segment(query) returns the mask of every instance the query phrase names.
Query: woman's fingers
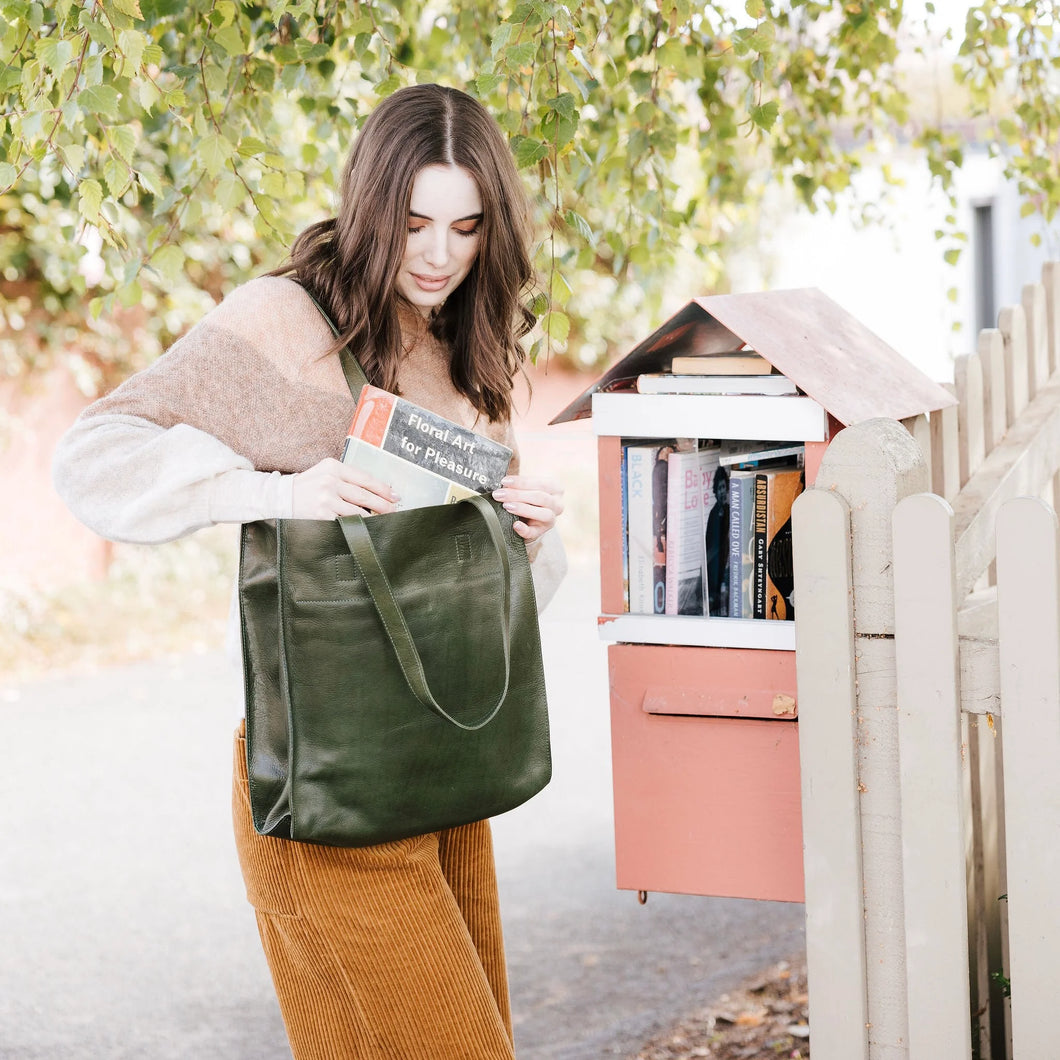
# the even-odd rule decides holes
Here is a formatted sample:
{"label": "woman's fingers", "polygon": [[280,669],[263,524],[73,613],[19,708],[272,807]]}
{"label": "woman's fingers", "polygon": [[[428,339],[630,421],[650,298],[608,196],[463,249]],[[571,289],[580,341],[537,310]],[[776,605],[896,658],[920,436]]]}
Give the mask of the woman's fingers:
{"label": "woman's fingers", "polygon": [[515,532],[528,541],[536,540],[554,526],[557,518],[564,511],[563,490],[553,479],[533,476],[508,476],[502,482],[502,487],[493,493],[493,497],[502,504],[505,510],[516,516],[516,522],[512,525]]}
{"label": "woman's fingers", "polygon": [[293,514],[295,518],[330,519],[343,515],[392,512],[396,509],[397,495],[388,485],[361,470],[331,458],[327,458],[296,476],[293,485]]}

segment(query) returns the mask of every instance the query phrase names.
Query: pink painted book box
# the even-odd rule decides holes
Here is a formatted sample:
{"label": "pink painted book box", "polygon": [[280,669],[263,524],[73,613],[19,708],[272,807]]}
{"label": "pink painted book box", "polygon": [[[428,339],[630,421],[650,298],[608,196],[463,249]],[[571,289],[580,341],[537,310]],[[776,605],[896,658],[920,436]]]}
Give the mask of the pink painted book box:
{"label": "pink painted book box", "polygon": [[[953,398],[820,291],[804,289],[696,298],[618,362],[555,418],[555,423],[591,416],[598,441],[600,490],[601,636],[608,641],[617,885],[623,889],[794,901],[804,900],[794,623],[787,621],[630,614],[626,609],[623,569],[622,444],[635,439],[693,438],[804,441],[806,486],[813,486],[827,443],[841,427],[879,416],[901,420],[953,404]],[[634,386],[639,374],[668,372],[675,354],[731,351],[747,345],[798,386],[798,396],[639,394]]]}

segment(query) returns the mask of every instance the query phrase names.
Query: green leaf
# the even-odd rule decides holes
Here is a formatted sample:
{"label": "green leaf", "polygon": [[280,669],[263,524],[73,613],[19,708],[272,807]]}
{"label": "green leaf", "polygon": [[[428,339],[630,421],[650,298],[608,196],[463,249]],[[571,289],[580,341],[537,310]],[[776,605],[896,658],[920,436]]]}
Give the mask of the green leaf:
{"label": "green leaf", "polygon": [[81,108],[89,113],[108,118],[117,118],[119,114],[119,97],[117,92],[111,85],[95,85],[81,91],[78,98]]}
{"label": "green leaf", "polygon": [[519,70],[532,64],[537,52],[537,44],[533,41],[528,41],[505,48],[501,57],[504,65],[513,70]]}
{"label": "green leaf", "polygon": [[559,343],[565,343],[570,333],[570,319],[566,313],[556,310],[552,310],[546,315],[543,325],[545,331],[552,340]]}
{"label": "green leaf", "polygon": [[93,224],[97,223],[99,219],[99,213],[103,198],[103,188],[97,180],[89,178],[81,181],[78,185],[78,209],[81,216],[87,221]]}
{"label": "green leaf", "polygon": [[565,216],[566,223],[572,228],[587,242],[594,245],[596,241],[596,236],[587,220],[578,213],[572,209],[567,209]]}
{"label": "green leaf", "polygon": [[959,260],[961,252],[961,248],[951,248],[944,252],[943,257],[946,263],[952,266],[955,266]]}
{"label": "green leaf", "polygon": [[508,22],[502,22],[497,27],[493,34],[490,47],[492,58],[496,61],[500,51],[506,47],[512,35],[513,27],[512,23]]}
{"label": "green leaf", "polygon": [[513,145],[516,163],[519,168],[526,168],[535,164],[548,156],[549,150],[548,145],[534,138],[524,137]]}
{"label": "green leaf", "polygon": [[109,135],[112,145],[119,156],[127,162],[131,162],[137,145],[138,138],[136,129],[130,125],[113,126],[109,131]]}
{"label": "green leaf", "polygon": [[751,107],[751,119],[756,126],[768,132],[772,127],[778,117],[779,109],[777,102],[770,101],[764,104]]}
{"label": "green leaf", "polygon": [[167,244],[158,249],[150,258],[148,264],[154,269],[168,282],[172,284],[178,282],[183,278],[185,258],[185,254],[177,245]]}
{"label": "green leaf", "polygon": [[116,10],[135,19],[142,20],[143,18],[139,0],[105,0],[103,5],[105,9],[109,9]]}
{"label": "green leaf", "polygon": [[214,131],[203,138],[198,148],[198,157],[209,175],[215,178],[221,171],[233,152],[232,143]]}
{"label": "green leaf", "polygon": [[226,51],[229,56],[237,56],[245,53],[246,49],[244,40],[238,25],[231,24],[215,32],[212,38]]}
{"label": "green leaf", "polygon": [[7,162],[0,162],[0,191],[5,190],[13,185],[17,178],[18,172],[15,166]]}
{"label": "green leaf", "polygon": [[125,77],[139,71],[148,42],[148,37],[142,32],[135,30],[120,30],[117,36],[117,44],[125,59],[126,64]]}
{"label": "green leaf", "polygon": [[489,96],[505,79],[502,75],[492,73],[481,75],[475,79],[474,83],[476,92],[480,98]]}
{"label": "green leaf", "polygon": [[766,11],[764,0],[746,0],[745,7],[745,11],[750,18],[759,20],[765,17]]}

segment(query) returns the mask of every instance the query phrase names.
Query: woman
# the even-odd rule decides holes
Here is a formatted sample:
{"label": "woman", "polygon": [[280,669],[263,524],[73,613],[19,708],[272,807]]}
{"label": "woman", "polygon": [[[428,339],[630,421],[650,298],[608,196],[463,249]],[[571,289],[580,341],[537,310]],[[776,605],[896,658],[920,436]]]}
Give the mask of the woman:
{"label": "woman", "polygon": [[[89,407],[62,440],[55,457],[55,485],[77,516],[106,538],[140,542],[165,541],[210,524],[283,517],[328,519],[347,514],[392,512],[401,501],[388,485],[337,461],[354,408],[336,351],[347,343],[371,382],[511,446],[512,385],[524,357],[517,341],[532,319],[520,300],[531,277],[526,199],[503,134],[478,102],[457,90],[426,84],[401,90],[377,106],[364,125],[345,165],[339,214],[304,231],[283,267],[234,291],[156,363]],[[234,750],[233,810],[238,853],[294,1054],[298,1058],[512,1058],[514,1053],[490,833],[487,821],[360,850],[317,846],[257,835],[251,825],[242,726]],[[519,475],[516,459],[496,498],[518,518],[513,527],[528,542],[541,600],[547,599],[562,568],[562,549],[550,531],[562,509],[562,493],[551,481]],[[313,297],[341,332],[335,340]]]}

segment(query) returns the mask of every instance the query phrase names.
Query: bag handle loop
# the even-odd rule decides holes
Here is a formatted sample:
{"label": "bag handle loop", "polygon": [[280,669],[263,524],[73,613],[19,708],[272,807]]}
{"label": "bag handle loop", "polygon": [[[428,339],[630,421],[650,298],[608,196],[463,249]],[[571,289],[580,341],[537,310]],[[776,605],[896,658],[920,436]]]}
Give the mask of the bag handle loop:
{"label": "bag handle loop", "polygon": [[482,720],[471,724],[464,723],[455,718],[438,703],[429,687],[420,656],[403,614],[380,562],[363,517],[347,516],[337,519],[363,577],[410,689],[420,703],[451,724],[466,731],[475,731],[484,727],[496,716],[507,694],[510,678],[511,577],[509,556],[496,511],[482,495],[475,495],[457,503],[471,503],[483,519],[502,566],[504,591],[499,624],[502,636],[504,665],[504,682],[499,695]]}

